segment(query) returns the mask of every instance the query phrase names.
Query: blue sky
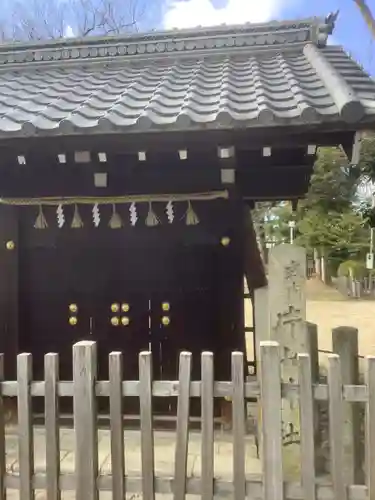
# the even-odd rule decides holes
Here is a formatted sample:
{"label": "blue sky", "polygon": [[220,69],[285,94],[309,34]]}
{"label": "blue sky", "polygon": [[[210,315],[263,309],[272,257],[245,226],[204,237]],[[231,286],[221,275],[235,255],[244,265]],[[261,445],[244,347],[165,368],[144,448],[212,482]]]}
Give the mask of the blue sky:
{"label": "blue sky", "polygon": [[[228,23],[238,23],[247,21],[254,22],[261,22],[273,19],[290,19],[313,16],[325,16],[329,13],[338,9],[340,13],[332,41],[342,45],[368,70],[375,75],[375,44],[372,40],[368,29],[359,12],[353,0],[220,0],[166,0],[159,11],[160,17],[157,23],[169,27],[185,27],[197,25]],[[375,0],[368,0],[369,7],[375,12]],[[155,0],[148,0],[154,4]]]}
{"label": "blue sky", "polygon": [[[0,28],[14,24],[10,14],[14,9],[16,5],[23,4],[22,11],[26,11],[35,13],[36,7],[49,14],[51,23],[56,22],[56,11],[61,6],[76,2],[81,5],[87,3],[111,2],[115,7],[116,12],[122,13],[130,4],[142,7],[145,13],[140,26],[141,31],[154,29],[195,27],[199,25],[204,26],[226,23],[233,24],[244,22],[265,22],[275,19],[291,19],[315,16],[325,16],[332,11],[341,10],[331,43],[336,43],[341,45],[372,74],[375,75],[375,39],[373,43],[368,29],[360,13],[353,0],[199,0],[1,0],[2,8],[0,15]],[[64,23],[69,27],[65,35],[74,35],[74,19],[68,20],[64,19]],[[371,9],[375,14],[375,0],[367,0]]]}

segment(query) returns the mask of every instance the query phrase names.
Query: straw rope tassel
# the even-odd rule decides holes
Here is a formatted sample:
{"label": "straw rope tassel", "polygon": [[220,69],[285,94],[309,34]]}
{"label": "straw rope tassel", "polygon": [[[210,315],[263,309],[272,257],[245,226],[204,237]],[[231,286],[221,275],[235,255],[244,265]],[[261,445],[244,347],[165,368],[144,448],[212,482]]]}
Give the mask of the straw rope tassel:
{"label": "straw rope tassel", "polygon": [[44,215],[42,205],[39,205],[39,210],[38,215],[35,222],[34,227],[36,229],[44,229],[48,228],[48,224]]}
{"label": "straw rope tassel", "polygon": [[186,225],[190,226],[193,225],[198,225],[200,221],[192,206],[190,199],[188,202],[188,208],[186,214]]}
{"label": "straw rope tassel", "polygon": [[109,227],[112,229],[119,229],[123,227],[123,222],[120,215],[116,210],[116,205],[114,204],[113,203],[112,208],[113,212],[109,222]]}
{"label": "straw rope tassel", "polygon": [[149,211],[146,220],[146,226],[153,227],[153,226],[157,226],[159,223],[159,221],[155,213],[152,208],[152,202],[149,202]]}
{"label": "straw rope tassel", "polygon": [[71,228],[82,228],[83,226],[83,222],[80,215],[77,204],[75,206],[73,219],[71,224]]}

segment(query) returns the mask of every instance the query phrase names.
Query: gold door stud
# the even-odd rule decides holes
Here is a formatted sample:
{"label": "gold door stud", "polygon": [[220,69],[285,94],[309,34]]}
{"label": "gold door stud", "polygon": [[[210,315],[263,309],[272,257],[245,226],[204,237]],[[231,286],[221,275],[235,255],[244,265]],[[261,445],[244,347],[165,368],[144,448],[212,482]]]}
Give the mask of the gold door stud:
{"label": "gold door stud", "polygon": [[119,326],[120,321],[118,317],[113,317],[112,316],[111,321],[112,326]]}
{"label": "gold door stud", "polygon": [[170,317],[168,316],[163,316],[161,322],[162,320],[162,324],[165,326],[169,326],[170,324]]}
{"label": "gold door stud", "polygon": [[130,320],[129,317],[125,316],[124,315],[121,319],[121,324],[124,326],[128,326],[130,324]]}

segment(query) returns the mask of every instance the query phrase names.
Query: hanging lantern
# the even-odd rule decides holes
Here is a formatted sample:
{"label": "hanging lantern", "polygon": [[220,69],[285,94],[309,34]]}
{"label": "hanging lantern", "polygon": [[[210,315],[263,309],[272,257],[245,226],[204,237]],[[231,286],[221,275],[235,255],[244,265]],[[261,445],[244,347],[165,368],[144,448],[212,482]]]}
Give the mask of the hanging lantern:
{"label": "hanging lantern", "polygon": [[186,225],[192,226],[190,225],[196,225],[200,223],[199,219],[193,208],[191,203],[189,199],[188,204],[188,208],[186,214]]}
{"label": "hanging lantern", "polygon": [[37,217],[34,226],[35,229],[44,229],[48,228],[48,224],[45,217],[43,212],[42,205],[40,205],[39,208],[38,216]]}
{"label": "hanging lantern", "polygon": [[78,320],[76,316],[71,316],[69,319],[69,324],[72,326],[76,326],[78,322]]}
{"label": "hanging lantern", "polygon": [[121,306],[122,313],[123,312],[128,312],[130,309],[130,305],[127,303],[123,303]]}
{"label": "hanging lantern", "polygon": [[111,310],[114,314],[115,313],[119,312],[120,308],[119,304],[115,303],[111,305]]}
{"label": "hanging lantern", "polygon": [[79,213],[78,207],[77,204],[75,206],[73,219],[71,224],[71,228],[82,228],[83,226],[83,222]]}
{"label": "hanging lantern", "polygon": [[159,221],[155,213],[152,208],[152,204],[153,203],[149,202],[149,211],[146,220],[146,226],[153,227],[153,226],[157,226],[159,223]]}
{"label": "hanging lantern", "polygon": [[69,311],[72,313],[76,313],[78,312],[78,308],[77,304],[72,303],[72,304],[69,305]]}
{"label": "hanging lantern", "polygon": [[112,215],[109,222],[109,227],[112,229],[119,229],[123,227],[123,223],[120,215],[119,214],[116,210],[116,206],[114,203],[112,206]]}

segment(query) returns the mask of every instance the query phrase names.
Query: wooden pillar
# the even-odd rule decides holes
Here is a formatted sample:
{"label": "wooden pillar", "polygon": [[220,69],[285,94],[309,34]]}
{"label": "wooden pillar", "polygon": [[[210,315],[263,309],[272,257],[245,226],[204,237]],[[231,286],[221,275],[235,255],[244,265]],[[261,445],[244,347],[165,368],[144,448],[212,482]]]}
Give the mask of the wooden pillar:
{"label": "wooden pillar", "polygon": [[[243,298],[244,292],[243,287],[244,281],[243,256],[244,250],[243,211],[242,203],[235,191],[231,191],[230,198],[226,202],[226,215],[227,219],[223,220],[223,229],[218,233],[217,250],[217,295],[218,305],[216,313],[217,317],[217,334],[218,340],[216,345],[215,360],[215,380],[230,380],[231,374],[231,352],[236,351],[246,352],[246,347],[244,331],[244,302]],[[230,398],[220,400],[220,412],[224,428],[232,428],[232,405]]]}
{"label": "wooden pillar", "polygon": [[[363,444],[361,438],[361,420],[359,404],[351,403],[344,403],[344,409],[345,413],[344,418],[344,454],[345,476],[347,479],[347,484],[364,484],[363,468],[364,460],[364,453]],[[333,352],[340,355],[342,383],[345,385],[359,385],[358,339],[358,331],[356,328],[343,326],[332,329],[332,340]]]}
{"label": "wooden pillar", "polygon": [[[268,341],[270,338],[270,330],[269,297],[269,293],[268,286],[267,286],[254,290],[254,315],[255,337],[255,344],[257,368],[257,375],[259,382],[262,371],[261,370],[261,357],[260,348],[261,342]],[[257,445],[261,460],[263,447],[262,440],[262,416],[261,409],[262,401],[258,399],[258,408]]]}
{"label": "wooden pillar", "polygon": [[270,322],[269,305],[269,293],[268,286],[264,286],[266,287],[259,288],[254,291],[254,314],[255,336],[255,340],[256,358],[258,363],[260,363],[260,342],[270,340],[270,327],[269,320]]}
{"label": "wooden pillar", "polygon": [[[306,277],[306,253],[304,249],[295,245],[284,244],[271,249],[269,255],[269,301],[270,323],[270,340],[276,341],[280,344],[281,366],[281,373],[283,382],[290,383],[298,383],[298,371],[297,354],[309,352],[309,344],[307,340],[306,309],[305,287]],[[300,430],[298,402],[297,398],[290,397],[283,400],[282,408],[283,450],[284,471],[286,476],[295,479],[299,478],[301,461],[300,450]]]}
{"label": "wooden pillar", "polygon": [[19,249],[18,224],[18,217],[17,208],[13,206],[0,205],[0,352],[4,353],[5,357],[5,377],[8,379],[15,379],[16,375],[16,357],[18,352],[19,332],[19,289],[18,285]]}
{"label": "wooden pillar", "polygon": [[[313,401],[313,408],[314,433],[315,453],[315,470],[317,474],[322,474],[326,472],[326,458],[323,447],[323,443],[321,431],[321,416],[325,406],[327,406],[327,401]],[[318,328],[316,324],[307,322],[307,336],[308,350],[306,351],[310,357],[311,374],[312,384],[319,384],[320,380],[319,360],[318,339]]]}

